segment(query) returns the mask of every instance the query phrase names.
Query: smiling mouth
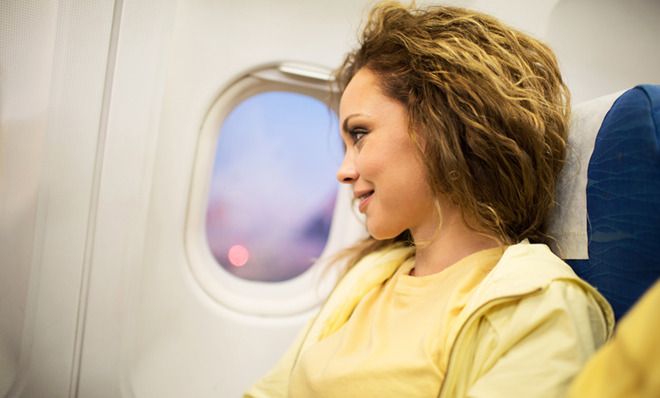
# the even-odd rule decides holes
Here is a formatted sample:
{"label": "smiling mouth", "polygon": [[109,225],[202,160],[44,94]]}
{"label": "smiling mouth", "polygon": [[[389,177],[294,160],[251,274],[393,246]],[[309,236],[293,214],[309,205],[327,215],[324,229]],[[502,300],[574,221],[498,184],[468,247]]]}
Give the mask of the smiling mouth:
{"label": "smiling mouth", "polygon": [[359,205],[358,207],[360,212],[363,213],[365,212],[367,206],[371,200],[372,196],[373,198],[374,191],[370,191],[358,197],[359,201]]}

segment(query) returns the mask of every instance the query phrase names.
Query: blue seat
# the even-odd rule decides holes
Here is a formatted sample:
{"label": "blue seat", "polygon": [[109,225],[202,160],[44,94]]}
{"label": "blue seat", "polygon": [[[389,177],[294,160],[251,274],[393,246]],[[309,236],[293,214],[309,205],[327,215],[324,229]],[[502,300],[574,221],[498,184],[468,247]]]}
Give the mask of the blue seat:
{"label": "blue seat", "polygon": [[[586,175],[586,241],[588,258],[567,257],[566,261],[573,267],[577,274],[597,288],[611,302],[617,319],[623,316],[644,292],[660,277],[660,85],[641,85],[628,90],[617,98],[607,113],[596,135]],[[569,134],[581,134],[579,130]]]}

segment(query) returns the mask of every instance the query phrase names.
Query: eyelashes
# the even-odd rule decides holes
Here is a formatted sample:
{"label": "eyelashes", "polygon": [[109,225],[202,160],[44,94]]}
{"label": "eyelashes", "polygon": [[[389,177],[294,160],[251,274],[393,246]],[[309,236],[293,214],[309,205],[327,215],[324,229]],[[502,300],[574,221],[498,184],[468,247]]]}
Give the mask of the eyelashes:
{"label": "eyelashes", "polygon": [[360,127],[355,127],[350,129],[349,128],[348,134],[353,142],[355,144],[359,143],[369,132],[366,128]]}

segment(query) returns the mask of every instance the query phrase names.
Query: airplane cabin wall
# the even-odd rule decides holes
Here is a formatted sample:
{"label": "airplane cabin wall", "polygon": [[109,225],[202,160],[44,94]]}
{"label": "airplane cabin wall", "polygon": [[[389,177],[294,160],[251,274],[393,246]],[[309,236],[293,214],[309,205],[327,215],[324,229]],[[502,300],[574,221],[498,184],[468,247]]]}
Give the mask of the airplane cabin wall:
{"label": "airplane cabin wall", "polygon": [[85,272],[89,267],[89,240],[98,162],[97,145],[100,138],[113,7],[106,2],[42,1],[2,1],[0,5],[0,193],[0,296],[0,395],[16,395],[20,389],[24,396],[48,396],[49,391],[68,391],[74,372],[74,353],[79,351],[81,290]]}
{"label": "airplane cabin wall", "polygon": [[[0,7],[0,397],[236,396],[274,363],[312,312],[282,317],[262,317],[230,311],[203,291],[190,272],[187,242],[188,209],[200,128],[212,103],[231,80],[257,65],[291,59],[334,68],[355,42],[358,26],[370,1],[253,1],[163,0],[157,3],[135,0],[98,1],[64,0],[5,0]],[[548,42],[555,49],[575,103],[645,82],[660,83],[660,59],[655,38],[660,37],[660,2],[649,0],[616,1],[612,0],[470,0],[447,2],[486,11]]]}

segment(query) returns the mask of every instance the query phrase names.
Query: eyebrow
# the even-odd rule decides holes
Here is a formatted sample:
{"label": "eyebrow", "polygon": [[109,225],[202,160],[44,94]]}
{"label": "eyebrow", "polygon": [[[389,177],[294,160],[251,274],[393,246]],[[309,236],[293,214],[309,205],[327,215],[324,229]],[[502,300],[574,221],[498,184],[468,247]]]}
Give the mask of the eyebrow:
{"label": "eyebrow", "polygon": [[352,114],[345,118],[342,125],[342,130],[346,133],[350,132],[349,131],[348,123],[350,119],[360,116],[365,116],[362,114],[358,113],[356,114]]}

